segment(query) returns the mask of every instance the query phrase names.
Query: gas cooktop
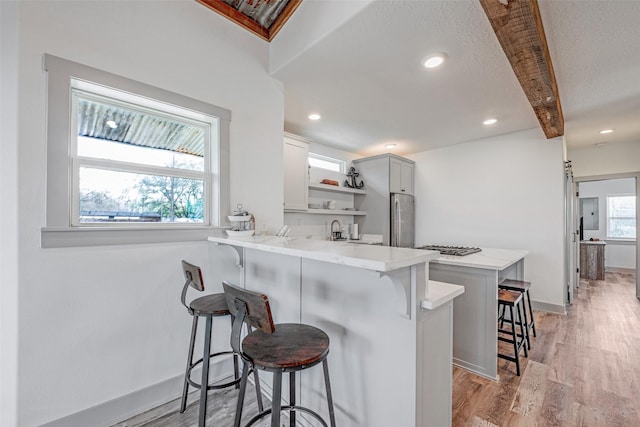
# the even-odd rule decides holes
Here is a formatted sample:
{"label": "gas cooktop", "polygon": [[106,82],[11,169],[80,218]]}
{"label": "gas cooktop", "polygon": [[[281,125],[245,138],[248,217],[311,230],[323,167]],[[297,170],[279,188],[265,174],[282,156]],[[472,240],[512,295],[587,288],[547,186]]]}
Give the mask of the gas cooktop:
{"label": "gas cooktop", "polygon": [[452,246],[436,245],[426,245],[418,248],[418,249],[433,250],[439,251],[443,255],[465,256],[474,253],[480,252],[481,250],[480,248],[470,247]]}

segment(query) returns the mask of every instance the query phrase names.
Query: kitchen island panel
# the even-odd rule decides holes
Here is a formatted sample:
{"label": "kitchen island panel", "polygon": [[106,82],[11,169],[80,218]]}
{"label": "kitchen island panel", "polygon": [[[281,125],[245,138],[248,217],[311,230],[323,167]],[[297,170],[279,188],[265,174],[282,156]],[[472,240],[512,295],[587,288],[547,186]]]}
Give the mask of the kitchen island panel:
{"label": "kitchen island panel", "polygon": [[461,285],[465,288],[464,293],[454,300],[453,345],[453,363],[457,365],[489,378],[497,380],[497,329],[496,325],[497,313],[497,294],[498,272],[494,270],[430,263],[430,279]]}
{"label": "kitchen island panel", "polygon": [[[381,277],[375,272],[339,265],[328,267],[326,263],[310,260],[302,260],[302,322],[319,327],[330,336],[331,347],[328,359],[334,400],[336,404],[336,425],[349,426],[363,426],[416,425],[414,416],[416,409],[415,399],[400,390],[416,382],[416,325],[397,309],[399,298],[390,279]],[[327,415],[321,369],[312,369],[302,374],[302,404],[308,406],[322,414]],[[406,281],[410,281],[410,269],[404,269],[400,272]]]}

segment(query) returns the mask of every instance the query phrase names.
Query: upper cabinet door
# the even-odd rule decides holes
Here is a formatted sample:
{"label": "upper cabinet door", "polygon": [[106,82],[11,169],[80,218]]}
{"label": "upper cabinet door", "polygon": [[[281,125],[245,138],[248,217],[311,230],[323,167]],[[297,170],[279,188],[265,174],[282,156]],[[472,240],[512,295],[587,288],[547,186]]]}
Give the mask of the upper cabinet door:
{"label": "upper cabinet door", "polygon": [[390,192],[395,193],[413,194],[414,190],[413,186],[414,176],[414,163],[404,161],[392,157],[390,160],[390,174],[389,178]]}
{"label": "upper cabinet door", "polygon": [[304,142],[286,138],[284,140],[284,209],[307,210],[308,206],[308,144]]}
{"label": "upper cabinet door", "polygon": [[414,164],[407,162],[401,162],[401,192],[407,194],[414,194]]}

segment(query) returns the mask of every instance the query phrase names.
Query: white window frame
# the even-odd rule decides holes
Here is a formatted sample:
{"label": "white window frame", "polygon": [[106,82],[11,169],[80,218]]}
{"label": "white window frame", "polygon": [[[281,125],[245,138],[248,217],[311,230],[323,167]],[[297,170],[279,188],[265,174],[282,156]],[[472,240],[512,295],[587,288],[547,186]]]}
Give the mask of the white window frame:
{"label": "white window frame", "polygon": [[[610,216],[609,205],[609,199],[613,198],[626,197],[636,197],[636,195],[632,193],[627,193],[623,194],[608,194],[606,197],[606,240],[619,241],[635,241],[637,237],[626,237],[610,236],[610,228],[609,224],[610,218],[632,218],[635,220],[637,217],[637,213],[632,217],[614,217]],[[638,225],[636,222],[636,235]],[[637,201],[633,204],[637,206]]]}
{"label": "white window frame", "polygon": [[[64,247],[138,243],[155,243],[204,240],[216,229],[221,228],[222,212],[230,212],[229,180],[229,143],[231,112],[223,108],[123,77],[50,55],[44,54],[44,69],[47,73],[47,154],[46,225],[42,228],[41,247]],[[204,224],[163,223],[103,224],[87,227],[74,225],[73,217],[74,179],[73,168],[77,166],[78,160],[74,158],[74,145],[78,137],[72,122],[76,119],[72,113],[72,80],[90,82],[108,92],[111,88],[169,105],[177,106],[204,115],[217,118],[219,135],[216,149],[210,151],[209,189],[205,185],[210,205],[205,208],[207,219]]]}
{"label": "white window frame", "polygon": [[[339,169],[338,171],[331,170],[332,172],[342,173],[346,173],[346,161],[326,156],[315,153],[309,152],[308,157],[310,159],[316,159],[324,161],[338,165]],[[330,170],[328,169],[320,167],[323,169]],[[318,167],[320,166],[316,166],[314,167]]]}

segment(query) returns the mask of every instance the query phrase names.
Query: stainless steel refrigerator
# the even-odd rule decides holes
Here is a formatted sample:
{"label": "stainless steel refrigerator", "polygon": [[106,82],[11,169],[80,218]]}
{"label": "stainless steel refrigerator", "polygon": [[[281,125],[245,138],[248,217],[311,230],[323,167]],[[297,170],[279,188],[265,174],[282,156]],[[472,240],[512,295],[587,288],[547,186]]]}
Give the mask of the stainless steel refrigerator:
{"label": "stainless steel refrigerator", "polygon": [[391,200],[390,213],[391,217],[390,226],[390,241],[388,245],[398,247],[407,247],[414,248],[415,216],[415,205],[414,196],[401,193],[391,193]]}

